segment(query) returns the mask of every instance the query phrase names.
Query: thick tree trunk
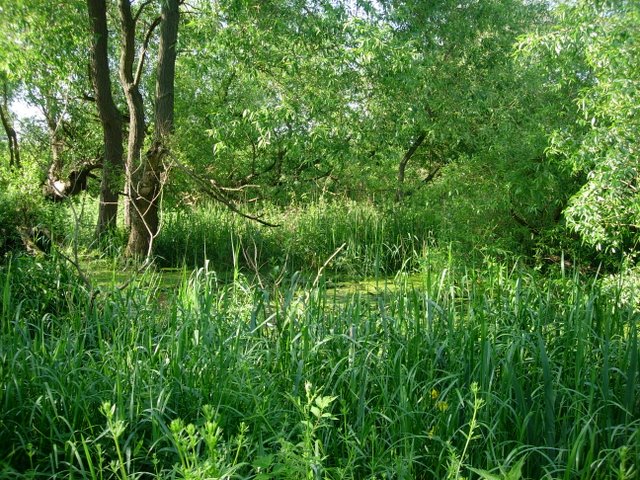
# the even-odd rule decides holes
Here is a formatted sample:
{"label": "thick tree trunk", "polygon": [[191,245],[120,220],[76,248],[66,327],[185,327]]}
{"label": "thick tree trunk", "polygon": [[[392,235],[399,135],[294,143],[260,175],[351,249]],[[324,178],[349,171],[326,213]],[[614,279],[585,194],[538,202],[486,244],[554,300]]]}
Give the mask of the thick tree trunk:
{"label": "thick tree trunk", "polygon": [[414,155],[419,147],[423,144],[426,137],[426,132],[421,132],[415,139],[403,157],[399,164],[398,173],[398,184],[396,194],[396,200],[401,201],[404,195],[403,186],[405,178],[405,174],[407,165],[410,160]]}
{"label": "thick tree trunk", "polygon": [[[120,79],[127,101],[130,121],[129,126],[128,147],[125,167],[129,210],[131,231],[129,244],[131,244],[131,237],[137,237],[140,230],[148,230],[144,220],[145,207],[139,203],[139,191],[145,188],[141,185],[144,169],[144,163],[141,158],[141,152],[145,137],[145,120],[143,99],[139,87],[134,78],[133,67],[135,52],[135,21],[132,14],[130,0],[117,0],[120,14],[120,23],[122,39],[119,71]],[[150,254],[149,249],[138,248],[132,251],[128,245],[127,254],[133,256],[141,256]],[[136,241],[136,246],[140,243]]]}
{"label": "thick tree trunk", "polygon": [[123,135],[122,116],[113,99],[111,88],[110,71],[108,61],[108,32],[105,0],[87,0],[88,11],[93,35],[91,58],[91,68],[96,102],[103,130],[104,152],[99,210],[96,228],[97,237],[116,227],[118,204],[118,192],[122,181],[121,176],[123,168]]}
{"label": "thick tree trunk", "polygon": [[161,191],[162,161],[167,149],[168,138],[173,131],[175,65],[177,53],[176,48],[179,18],[179,0],[166,0],[162,3],[158,60],[156,81],[155,116],[155,128],[153,145],[146,154],[140,166],[132,177],[131,192],[134,200],[133,205],[131,229],[127,250],[128,256],[137,256],[150,255],[153,247],[153,241],[158,232],[159,226],[158,214]]}
{"label": "thick tree trunk", "polygon": [[162,5],[158,59],[156,85],[155,124],[155,142],[164,143],[169,135],[173,132],[174,118],[174,86],[177,51],[176,47],[178,35],[179,13],[179,0],[164,0]]}

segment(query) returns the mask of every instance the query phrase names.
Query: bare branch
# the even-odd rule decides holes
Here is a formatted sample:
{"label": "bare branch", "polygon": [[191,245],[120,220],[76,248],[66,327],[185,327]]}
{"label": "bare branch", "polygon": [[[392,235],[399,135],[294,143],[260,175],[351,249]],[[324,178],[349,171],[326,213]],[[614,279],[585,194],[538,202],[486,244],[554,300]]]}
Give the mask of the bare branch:
{"label": "bare branch", "polygon": [[134,16],[133,20],[134,24],[137,23],[137,22],[143,11],[145,7],[146,7],[154,1],[152,0],[147,0],[141,4],[138,10]]}
{"label": "bare branch", "polygon": [[175,165],[198,183],[204,192],[217,201],[221,203],[235,213],[245,218],[252,220],[269,227],[278,227],[279,225],[268,222],[260,218],[241,211],[228,199],[220,187],[213,180],[204,178],[197,174],[191,169],[180,162],[173,156],[172,157]]}

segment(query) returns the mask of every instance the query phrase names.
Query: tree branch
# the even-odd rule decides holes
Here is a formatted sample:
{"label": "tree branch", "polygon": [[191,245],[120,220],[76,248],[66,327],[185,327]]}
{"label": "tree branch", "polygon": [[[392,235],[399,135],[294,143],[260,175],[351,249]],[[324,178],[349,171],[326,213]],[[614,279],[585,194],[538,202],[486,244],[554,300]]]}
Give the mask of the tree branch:
{"label": "tree branch", "polygon": [[147,0],[141,4],[138,10],[135,14],[133,18],[134,25],[136,22],[137,24],[137,22],[143,11],[145,7],[146,7],[154,1],[152,0]]}
{"label": "tree branch", "polygon": [[216,182],[211,179],[208,180],[198,175],[194,171],[183,164],[176,159],[175,156],[172,156],[175,165],[198,183],[204,192],[215,200],[220,202],[232,211],[243,217],[257,222],[265,226],[272,227],[278,227],[279,225],[268,222],[258,217],[243,212],[233,205],[231,201],[225,195],[222,187],[218,186]]}
{"label": "tree branch", "polygon": [[161,16],[157,16],[154,20],[149,27],[145,35],[145,37],[139,53],[138,63],[134,79],[134,85],[139,85],[141,77],[147,50],[149,42],[154,30],[160,25],[162,18]]}

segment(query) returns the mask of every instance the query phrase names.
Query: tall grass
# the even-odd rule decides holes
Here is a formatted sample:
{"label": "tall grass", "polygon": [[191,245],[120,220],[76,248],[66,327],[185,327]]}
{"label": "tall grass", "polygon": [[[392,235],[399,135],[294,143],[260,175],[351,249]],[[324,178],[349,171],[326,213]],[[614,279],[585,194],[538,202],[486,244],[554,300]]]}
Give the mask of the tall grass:
{"label": "tall grass", "polygon": [[[38,277],[28,259],[3,269],[0,354],[0,475],[4,478],[348,478],[473,478],[474,472],[522,471],[524,478],[637,479],[640,454],[640,395],[637,313],[601,291],[596,281],[568,275],[546,280],[515,266],[493,265],[479,271],[424,265],[418,285],[405,283],[401,274],[395,288],[375,296],[354,293],[345,302],[321,280],[314,288],[296,274],[274,287],[258,288],[237,272],[234,283],[222,284],[207,264],[185,278],[173,292],[160,292],[158,276],[147,275],[125,290],[104,288],[96,298],[72,281],[60,265],[42,265],[50,274]],[[24,295],[25,270],[33,284],[51,285],[67,293],[64,302],[42,309],[34,290]]]}
{"label": "tall grass", "polygon": [[206,205],[193,211],[184,212],[178,211],[164,213],[162,230],[155,244],[155,251],[164,266],[179,266],[183,264],[193,267],[202,267],[207,259],[219,268],[233,269],[237,264],[253,270],[269,270],[286,266],[290,271],[318,269],[343,243],[345,247],[330,266],[332,271],[353,276],[376,276],[396,272],[407,259],[415,258],[415,254],[433,242],[433,222],[427,215],[408,208],[382,209],[369,204],[344,201],[324,202],[281,210],[275,207],[263,206],[260,212],[264,219],[279,226],[266,227],[238,216],[220,205]]}

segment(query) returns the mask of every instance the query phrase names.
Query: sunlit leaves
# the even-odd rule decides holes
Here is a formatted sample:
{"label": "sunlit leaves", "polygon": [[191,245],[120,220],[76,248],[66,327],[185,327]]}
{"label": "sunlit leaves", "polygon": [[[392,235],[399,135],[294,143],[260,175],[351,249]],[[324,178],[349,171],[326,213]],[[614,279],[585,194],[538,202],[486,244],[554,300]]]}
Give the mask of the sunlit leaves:
{"label": "sunlit leaves", "polygon": [[[558,24],[547,33],[529,38],[523,47],[539,57],[557,77],[561,84],[578,86],[575,95],[575,106],[578,116],[574,128],[556,132],[552,144],[553,151],[564,156],[566,162],[573,170],[587,175],[587,180],[582,188],[572,199],[566,213],[568,222],[586,241],[597,249],[624,250],[629,253],[635,248],[640,220],[639,197],[637,189],[640,122],[640,71],[637,67],[637,60],[640,56],[640,3],[621,0],[606,2],[581,1],[557,7]],[[551,56],[542,56],[546,50]]]}

